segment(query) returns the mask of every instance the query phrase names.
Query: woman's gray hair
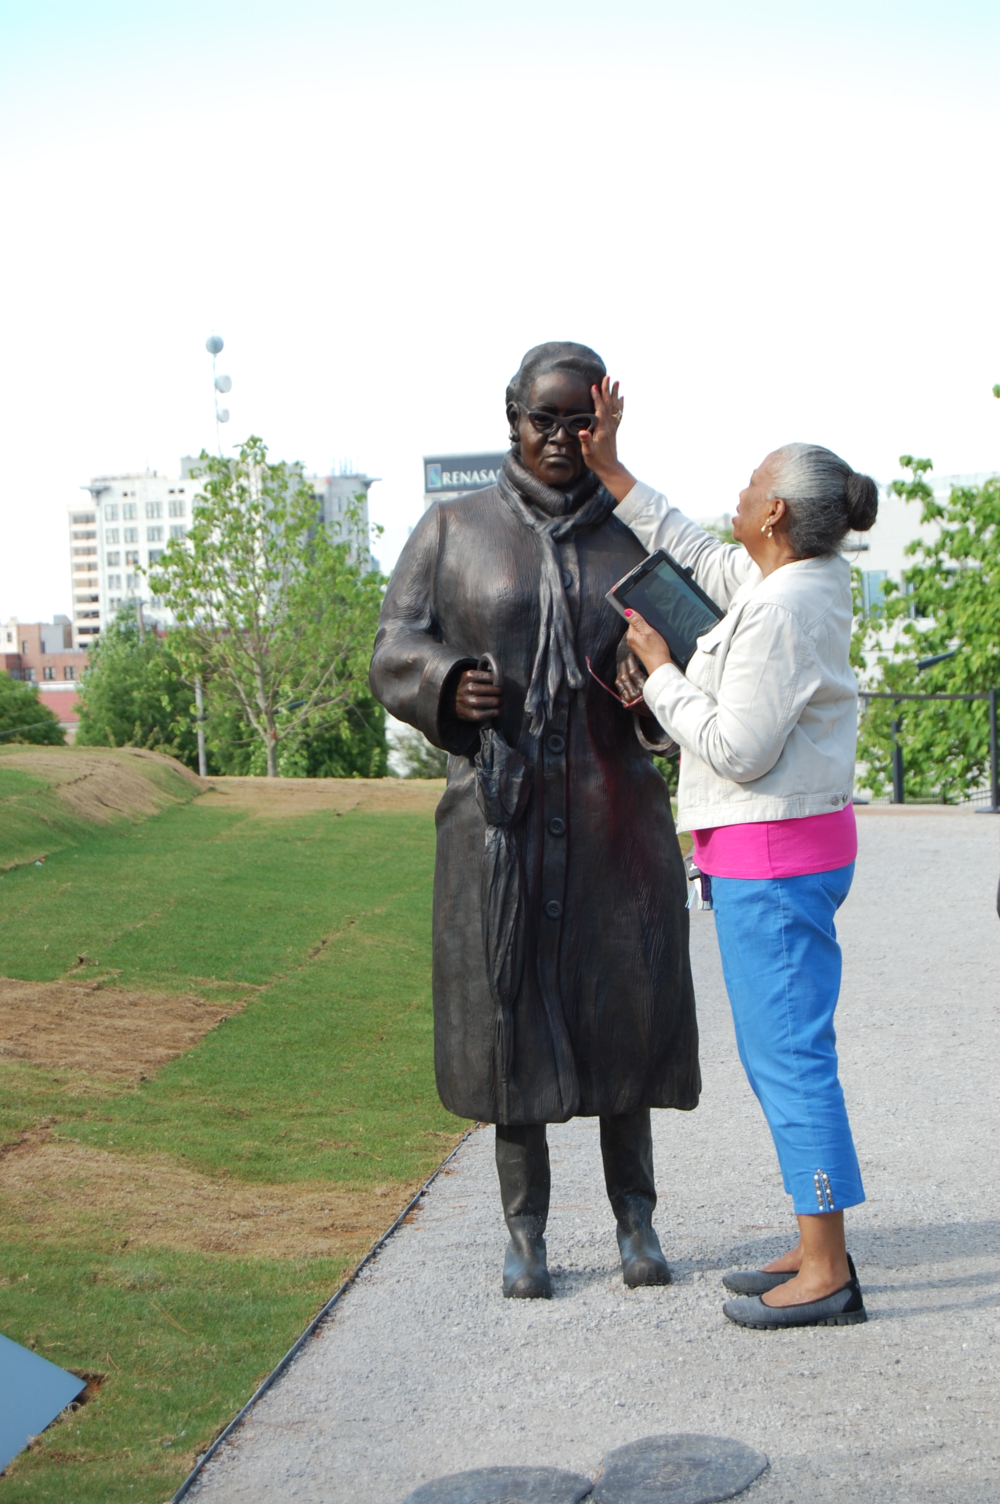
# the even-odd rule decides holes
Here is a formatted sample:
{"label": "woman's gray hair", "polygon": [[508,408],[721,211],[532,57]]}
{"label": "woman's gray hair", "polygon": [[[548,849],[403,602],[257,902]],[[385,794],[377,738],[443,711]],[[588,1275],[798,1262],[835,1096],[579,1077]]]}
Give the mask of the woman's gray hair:
{"label": "woman's gray hair", "polygon": [[776,451],[770,499],[783,499],[787,508],[789,541],[797,558],[807,558],[834,554],[849,531],[868,531],[876,520],[878,505],[877,487],[871,477],[855,472],[843,459],[822,446],[794,442]]}

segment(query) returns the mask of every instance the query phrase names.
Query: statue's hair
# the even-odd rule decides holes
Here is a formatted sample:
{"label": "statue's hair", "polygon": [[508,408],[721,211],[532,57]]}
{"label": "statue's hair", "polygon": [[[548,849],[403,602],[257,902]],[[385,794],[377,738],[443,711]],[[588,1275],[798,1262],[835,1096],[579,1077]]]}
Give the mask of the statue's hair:
{"label": "statue's hair", "polygon": [[843,459],[822,446],[794,442],[777,450],[770,497],[785,500],[788,518],[788,537],[797,558],[808,558],[834,554],[848,531],[868,531],[876,520],[878,505],[877,487],[871,477],[855,472]]}
{"label": "statue's hair", "polygon": [[590,383],[599,385],[606,374],[606,368],[600,356],[587,346],[567,341],[554,341],[535,346],[525,354],[518,370],[507,387],[506,403],[525,403],[532,384],[539,376],[553,370],[564,370],[576,372],[587,377]]}

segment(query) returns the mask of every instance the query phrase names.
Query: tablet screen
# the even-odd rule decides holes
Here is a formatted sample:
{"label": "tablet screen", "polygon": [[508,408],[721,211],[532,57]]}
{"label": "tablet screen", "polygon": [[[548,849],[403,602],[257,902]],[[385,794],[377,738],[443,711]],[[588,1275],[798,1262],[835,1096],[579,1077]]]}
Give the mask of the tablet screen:
{"label": "tablet screen", "polygon": [[628,582],[615,592],[617,601],[636,611],[667,640],[673,658],[684,668],[696,649],[696,639],[716,625],[722,614],[705,603],[682,575],[665,560],[661,560],[633,582]]}

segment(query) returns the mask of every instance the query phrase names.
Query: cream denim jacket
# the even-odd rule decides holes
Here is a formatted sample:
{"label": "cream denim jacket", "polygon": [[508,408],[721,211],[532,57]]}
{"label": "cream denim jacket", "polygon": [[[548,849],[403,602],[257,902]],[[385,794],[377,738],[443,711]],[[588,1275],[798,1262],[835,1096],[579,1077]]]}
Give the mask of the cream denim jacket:
{"label": "cream denim jacket", "polygon": [[650,487],[639,482],[613,514],[630,528],[650,553],[662,547],[692,572],[697,583],[728,614],[701,638],[685,674],[670,663],[650,674],[643,692],[651,711],[681,747],[677,823],[679,831],[817,815],[842,809],[852,798],[857,727],[857,682],[849,663],[852,605],[849,563],[840,555],[797,561],[780,567],[765,579],[742,546],[724,544],[693,523]]}

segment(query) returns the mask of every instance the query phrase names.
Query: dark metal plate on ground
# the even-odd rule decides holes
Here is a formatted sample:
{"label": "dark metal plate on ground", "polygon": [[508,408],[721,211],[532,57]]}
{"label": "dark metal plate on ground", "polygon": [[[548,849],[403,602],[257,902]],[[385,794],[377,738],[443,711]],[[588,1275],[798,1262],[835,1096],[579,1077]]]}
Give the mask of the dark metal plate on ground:
{"label": "dark metal plate on ground", "polygon": [[85,1381],[5,1337],[0,1336],[0,1471],[26,1446],[30,1436],[41,1433],[85,1387]]}
{"label": "dark metal plate on ground", "polygon": [[735,1440],[695,1434],[669,1434],[641,1439],[610,1452],[604,1460],[604,1472],[592,1495],[592,1504],[710,1504],[729,1499],[745,1490],[769,1465],[766,1456]]}
{"label": "dark metal plate on ground", "polygon": [[590,1496],[593,1485],[590,1479],[580,1475],[546,1467],[496,1467],[475,1470],[447,1476],[422,1485],[408,1495],[405,1504],[577,1504]]}

